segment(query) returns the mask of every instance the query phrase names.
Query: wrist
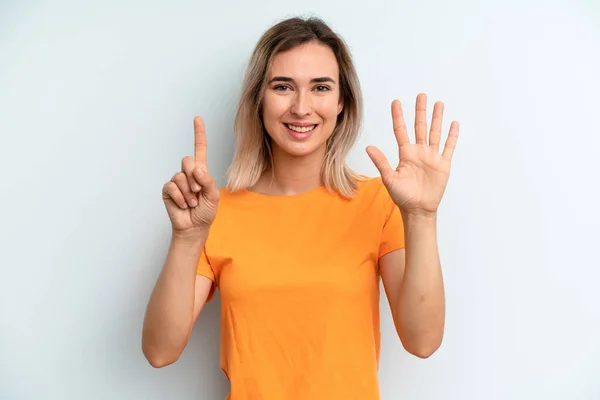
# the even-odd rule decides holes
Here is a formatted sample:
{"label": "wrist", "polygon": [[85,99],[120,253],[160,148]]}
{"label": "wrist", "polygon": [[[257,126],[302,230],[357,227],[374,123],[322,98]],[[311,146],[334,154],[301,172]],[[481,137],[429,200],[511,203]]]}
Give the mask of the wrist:
{"label": "wrist", "polygon": [[408,220],[421,221],[437,221],[437,211],[415,210],[417,209],[407,210],[400,209],[402,215],[404,219]]}
{"label": "wrist", "polygon": [[172,231],[172,241],[178,243],[192,245],[196,244],[200,242],[205,242],[208,237],[209,231],[209,227],[196,228],[191,228],[187,230],[183,231],[179,231],[175,230]]}

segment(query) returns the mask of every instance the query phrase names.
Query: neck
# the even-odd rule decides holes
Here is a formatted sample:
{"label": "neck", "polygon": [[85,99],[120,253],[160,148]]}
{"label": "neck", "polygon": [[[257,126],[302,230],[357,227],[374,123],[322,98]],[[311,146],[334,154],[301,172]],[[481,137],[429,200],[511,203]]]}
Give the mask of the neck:
{"label": "neck", "polygon": [[269,195],[278,196],[286,196],[300,194],[317,188],[323,184],[321,177],[321,169],[325,154],[325,148],[320,149],[308,155],[297,157],[284,152],[276,146],[273,146],[273,166],[265,171],[263,173],[257,184],[253,187],[253,191]]}

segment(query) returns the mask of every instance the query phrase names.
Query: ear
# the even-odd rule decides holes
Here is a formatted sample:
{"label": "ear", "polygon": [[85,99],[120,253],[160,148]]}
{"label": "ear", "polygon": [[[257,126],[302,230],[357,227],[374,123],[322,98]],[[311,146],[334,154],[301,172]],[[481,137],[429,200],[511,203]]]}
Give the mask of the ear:
{"label": "ear", "polygon": [[342,111],[344,107],[343,101],[342,103],[341,101],[338,105],[337,115],[339,115]]}

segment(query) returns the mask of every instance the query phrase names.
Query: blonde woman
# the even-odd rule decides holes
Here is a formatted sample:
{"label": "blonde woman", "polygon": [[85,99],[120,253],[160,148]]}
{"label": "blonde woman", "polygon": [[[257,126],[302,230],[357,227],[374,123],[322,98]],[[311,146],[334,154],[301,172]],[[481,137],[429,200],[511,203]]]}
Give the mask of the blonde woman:
{"label": "blonde woman", "polygon": [[221,367],[231,384],[230,400],[350,399],[379,400],[378,371],[380,348],[379,313],[379,279],[383,282],[399,338],[407,351],[421,358],[428,358],[442,343],[445,315],[444,289],[436,238],[436,214],[449,177],[452,156],[458,135],[458,124],[453,121],[442,154],[440,148],[443,103],[434,106],[431,130],[427,132],[425,94],[416,97],[415,144],[409,142],[400,102],[394,101],[391,107],[394,131],[399,146],[399,165],[394,170],[380,151],[369,145],[367,152],[382,176],[370,179],[353,172],[344,162],[359,133],[362,109],[360,85],[351,57],[344,41],[319,19],[290,18],[270,28],[260,39],[250,61],[235,122],[236,148],[225,188],[218,189],[206,168],[207,146],[203,120],[195,117],[195,156],[183,158],[181,169],[163,188],[163,199],[173,227],[171,246],[146,310],[142,341],[144,354],[152,365],[159,368],[176,361],[184,350],[198,315],[218,287],[221,299]]}

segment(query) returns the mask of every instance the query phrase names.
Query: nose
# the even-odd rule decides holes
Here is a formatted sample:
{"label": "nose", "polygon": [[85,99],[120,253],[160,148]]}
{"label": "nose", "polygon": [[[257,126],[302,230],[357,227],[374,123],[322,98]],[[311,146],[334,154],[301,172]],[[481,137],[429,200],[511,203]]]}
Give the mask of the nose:
{"label": "nose", "polygon": [[312,114],[312,108],[310,96],[300,89],[295,96],[291,107],[290,112],[300,117],[307,116]]}

